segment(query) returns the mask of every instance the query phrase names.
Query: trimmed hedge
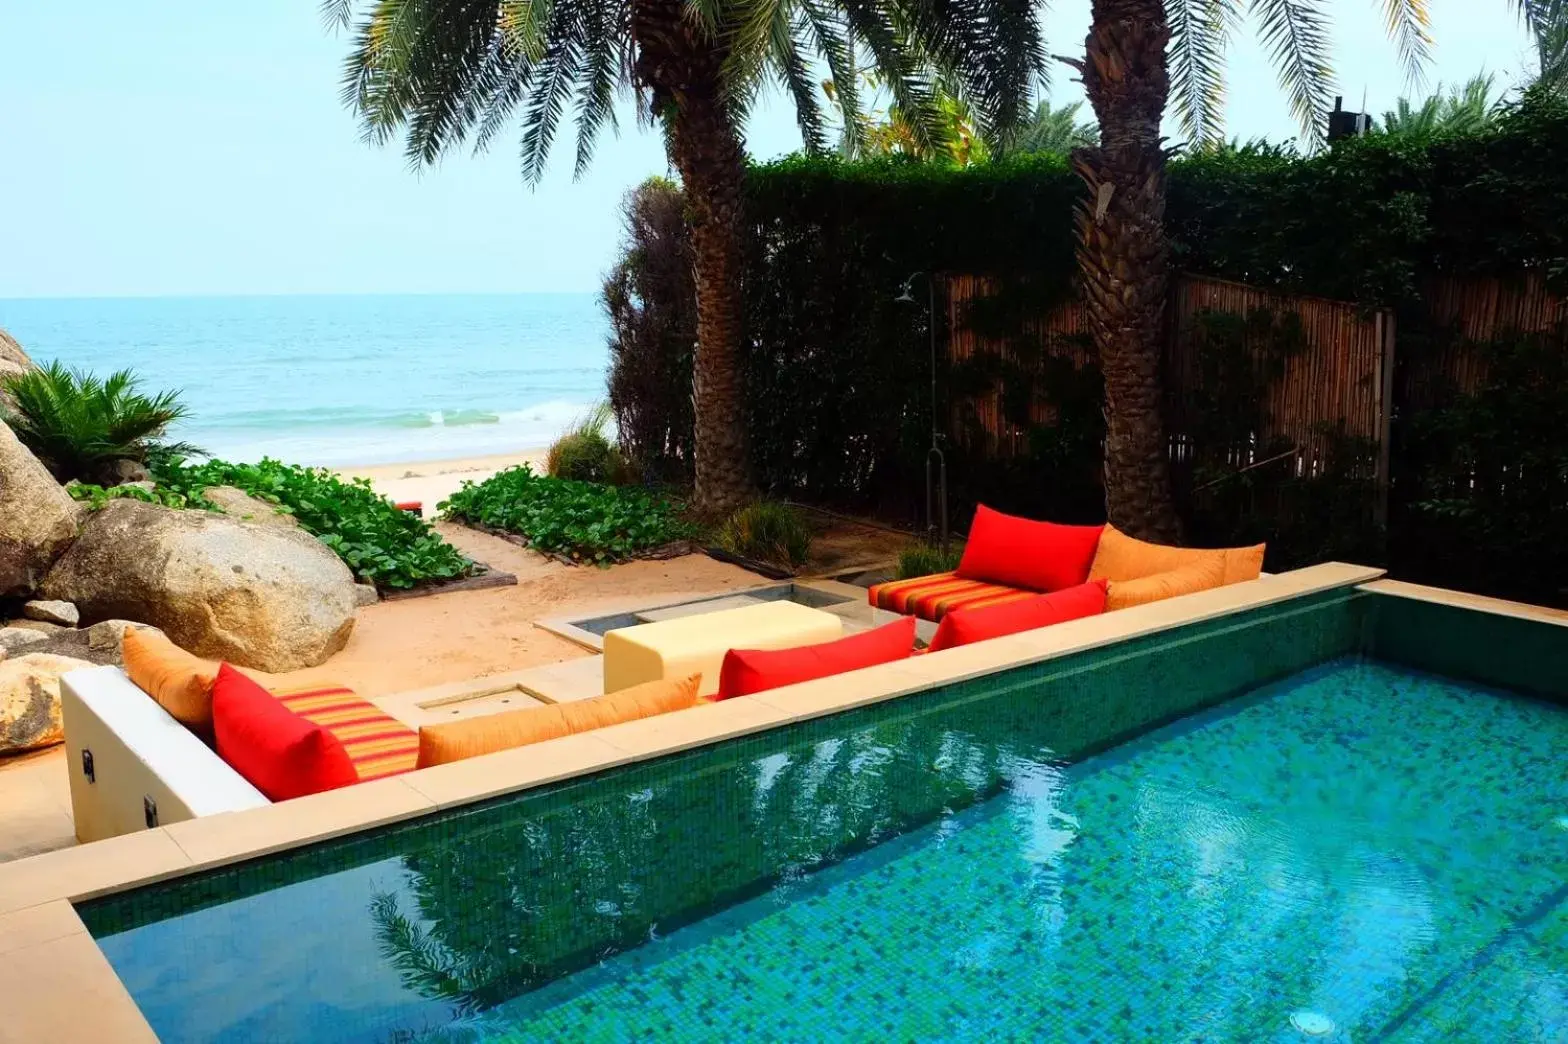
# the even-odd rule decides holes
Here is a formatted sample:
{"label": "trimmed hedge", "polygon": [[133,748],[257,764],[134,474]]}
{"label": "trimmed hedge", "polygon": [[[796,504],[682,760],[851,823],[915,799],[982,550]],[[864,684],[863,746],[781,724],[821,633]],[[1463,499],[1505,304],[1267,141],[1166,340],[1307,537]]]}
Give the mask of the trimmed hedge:
{"label": "trimmed hedge", "polygon": [[[1042,392],[1057,406],[1057,423],[1030,429],[1026,454],[999,461],[946,445],[955,521],[977,500],[1075,522],[1102,518],[1099,374],[1049,357],[1027,324],[1073,292],[1073,211],[1082,187],[1061,157],[1032,156],[959,168],[888,158],[861,163],[798,156],[754,167],[748,173],[745,372],[752,467],[763,493],[914,519],[920,514],[931,419],[925,281],[913,281],[914,305],[894,301],[910,275],[932,271],[989,275],[1002,287],[996,299],[956,320],[1009,343],[1012,359],[982,358],[938,370],[942,414],[974,393],[998,390],[1004,410],[1021,417],[1032,394]],[[1168,219],[1176,268],[1289,292],[1354,300],[1398,310],[1401,346],[1437,336],[1422,308],[1421,288],[1433,274],[1508,275],[1534,269],[1568,285],[1568,103],[1530,96],[1483,133],[1418,141],[1383,135],[1343,141],[1315,156],[1263,145],[1203,152],[1171,162]],[[625,453],[644,474],[679,481],[691,476],[689,395],[695,319],[680,216],[667,183],[659,188],[660,221],[630,224],[627,254],[606,296],[636,323],[616,321],[611,386]],[[1381,560],[1386,536],[1372,526],[1368,447],[1345,441],[1329,474],[1306,479],[1275,467],[1222,483],[1184,505],[1194,540],[1269,539],[1272,569],[1333,555]],[[1395,458],[1393,525],[1430,525],[1431,515],[1398,510],[1400,500],[1435,482],[1432,457]],[[1487,433],[1476,415],[1464,420],[1471,442],[1512,442],[1511,419],[1489,413]],[[1433,550],[1407,572],[1446,576]],[[1396,531],[1392,544],[1428,547],[1423,535]],[[652,256],[663,258],[658,281],[638,279]],[[1568,413],[1568,388],[1549,392],[1557,414]],[[646,219],[649,202],[639,192],[628,205]],[[1429,423],[1407,413],[1395,417],[1400,426]],[[1524,523],[1546,525],[1532,509]],[[1514,483],[1507,496],[1530,498]],[[1431,409],[1467,409],[1449,401]]]}

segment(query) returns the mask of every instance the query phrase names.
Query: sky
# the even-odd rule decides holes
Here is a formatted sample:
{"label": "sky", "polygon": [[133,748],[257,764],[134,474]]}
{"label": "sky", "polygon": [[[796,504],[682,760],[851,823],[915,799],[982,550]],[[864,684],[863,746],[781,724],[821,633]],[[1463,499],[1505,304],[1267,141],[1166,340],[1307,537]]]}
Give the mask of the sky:
{"label": "sky", "polygon": [[[323,25],[316,0],[259,0],[246,4],[193,0],[74,0],[70,3],[0,0],[0,298],[36,297],[331,293],[579,292],[596,290],[616,256],[623,193],[649,175],[668,172],[659,134],[637,127],[628,102],[621,107],[620,135],[602,140],[591,172],[572,180],[573,139],[563,133],[544,182],[532,189],[520,179],[514,136],[482,155],[454,151],[436,168],[413,173],[397,148],[365,145],[339,97],[339,75],[348,40]],[[1483,69],[1512,84],[1531,66],[1528,40],[1506,0],[1431,0],[1436,46],[1427,84],[1461,81]],[[1409,90],[1381,23],[1381,0],[1323,0],[1333,20],[1333,57],[1346,107],[1382,112]],[[1231,136],[1290,139],[1296,128],[1256,38],[1244,31],[1232,47],[1227,128]],[[780,96],[766,99],[746,129],[749,153],[766,159],[800,147],[791,108]],[[1053,0],[1045,20],[1047,44],[1053,53],[1080,55],[1089,21],[1089,0]],[[1057,104],[1082,98],[1069,68],[1058,66],[1050,93]]]}

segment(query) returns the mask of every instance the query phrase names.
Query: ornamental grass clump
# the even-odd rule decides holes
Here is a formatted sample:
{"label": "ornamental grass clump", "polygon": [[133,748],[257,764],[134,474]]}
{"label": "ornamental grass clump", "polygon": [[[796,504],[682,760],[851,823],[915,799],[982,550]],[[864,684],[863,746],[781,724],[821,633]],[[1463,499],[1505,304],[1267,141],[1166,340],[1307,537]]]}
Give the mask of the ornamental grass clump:
{"label": "ornamental grass clump", "polygon": [[962,545],[957,543],[950,544],[946,549],[930,543],[920,542],[906,547],[900,552],[896,579],[902,580],[955,571],[962,555]]}
{"label": "ornamental grass clump", "polygon": [[527,464],[502,471],[480,483],[465,482],[460,490],[439,505],[444,517],[500,530],[522,537],[535,550],[605,566],[695,535],[693,528],[681,517],[678,504],[639,487],[621,487],[536,475]]}
{"label": "ornamental grass clump", "polygon": [[716,534],[716,543],[722,549],[736,555],[796,571],[807,561],[813,537],[812,530],[801,513],[789,504],[762,501],[752,504],[737,511],[726,520]]}
{"label": "ornamental grass clump", "polygon": [[611,442],[605,431],[612,417],[608,403],[601,403],[549,448],[547,459],[547,470],[550,477],[588,482],[619,484],[623,481],[627,470],[617,447]]}

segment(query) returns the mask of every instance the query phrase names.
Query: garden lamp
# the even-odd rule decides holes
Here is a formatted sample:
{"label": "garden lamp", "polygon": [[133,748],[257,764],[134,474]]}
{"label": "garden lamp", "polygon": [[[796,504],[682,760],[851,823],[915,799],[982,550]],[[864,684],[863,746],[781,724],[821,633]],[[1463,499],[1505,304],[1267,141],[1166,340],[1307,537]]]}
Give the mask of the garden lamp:
{"label": "garden lamp", "polygon": [[940,439],[939,412],[937,394],[937,340],[935,320],[935,281],[930,272],[914,272],[904,281],[900,292],[893,300],[897,303],[915,304],[916,299],[911,291],[916,278],[925,278],[928,292],[928,322],[930,357],[931,411],[931,444],[926,456],[926,505],[928,542],[939,543],[943,551],[947,550],[949,542],[947,485],[945,456],[939,445]]}

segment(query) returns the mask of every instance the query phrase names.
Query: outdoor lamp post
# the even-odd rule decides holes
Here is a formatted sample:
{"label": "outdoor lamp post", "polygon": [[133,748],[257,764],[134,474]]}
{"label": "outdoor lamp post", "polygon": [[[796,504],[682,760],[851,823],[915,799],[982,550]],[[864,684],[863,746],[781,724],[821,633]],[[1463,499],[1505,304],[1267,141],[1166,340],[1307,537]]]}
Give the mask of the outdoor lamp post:
{"label": "outdoor lamp post", "polygon": [[937,338],[935,320],[935,280],[930,272],[914,272],[905,280],[894,302],[914,304],[916,300],[911,291],[916,278],[925,278],[928,294],[928,324],[930,357],[931,415],[931,444],[926,456],[926,504],[928,541],[939,544],[943,551],[947,551],[949,539],[947,485],[945,456],[939,444],[940,438],[939,412],[937,395]]}

